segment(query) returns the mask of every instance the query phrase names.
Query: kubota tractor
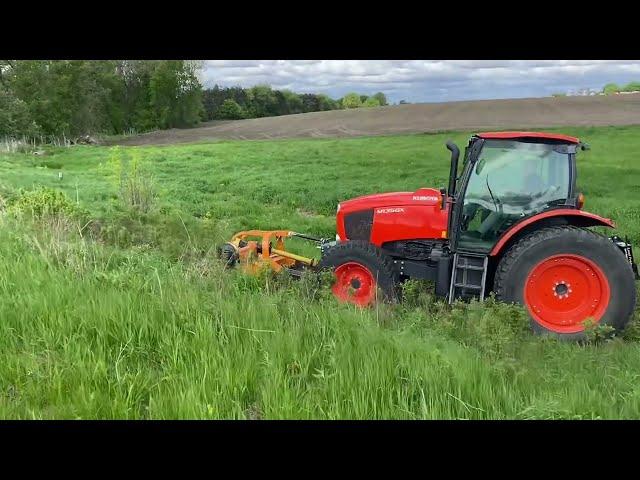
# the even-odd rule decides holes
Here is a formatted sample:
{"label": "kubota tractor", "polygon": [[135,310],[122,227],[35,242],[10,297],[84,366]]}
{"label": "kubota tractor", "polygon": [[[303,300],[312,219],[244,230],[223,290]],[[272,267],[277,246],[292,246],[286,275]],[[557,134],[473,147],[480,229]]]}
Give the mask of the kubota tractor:
{"label": "kubota tractor", "polygon": [[[534,132],[496,132],[476,134],[469,139],[459,174],[459,148],[450,141],[446,145],[452,154],[448,188],[368,195],[341,202],[337,208],[337,239],[331,242],[287,231],[265,232],[259,231],[241,232],[222,248],[229,265],[242,263],[253,272],[259,263],[296,273],[306,268],[331,269],[335,272],[334,295],[341,301],[367,306],[382,298],[392,300],[397,299],[400,283],[411,278],[435,281],[435,293],[450,300],[476,298],[482,300],[492,291],[500,301],[522,303],[528,311],[534,331],[578,339],[584,330],[586,320],[620,329],[624,328],[632,316],[636,300],[635,280],[639,278],[630,243],[616,236],[607,237],[593,231],[589,227],[614,227],[613,221],[582,210],[584,197],[576,188],[576,154],[588,146],[575,137]],[[288,253],[284,247],[284,237],[298,236],[319,242],[321,251],[320,261]],[[261,241],[248,241],[251,236],[261,237]]]}

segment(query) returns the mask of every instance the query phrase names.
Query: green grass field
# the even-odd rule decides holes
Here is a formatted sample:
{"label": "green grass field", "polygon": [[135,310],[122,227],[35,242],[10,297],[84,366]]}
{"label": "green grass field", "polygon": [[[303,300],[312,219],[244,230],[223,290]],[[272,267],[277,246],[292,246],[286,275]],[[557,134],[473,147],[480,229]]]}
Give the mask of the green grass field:
{"label": "green grass field", "polygon": [[[523,309],[493,302],[447,305],[417,283],[407,285],[404,302],[365,311],[337,303],[309,279],[296,282],[281,276],[248,277],[221,269],[215,257],[215,246],[236,231],[248,228],[287,228],[329,238],[335,235],[334,213],[338,201],[366,193],[445,186],[450,158],[443,144],[450,137],[463,147],[470,133],[454,133],[332,140],[232,141],[165,147],[77,147],[49,150],[43,156],[21,153],[0,155],[0,192],[3,210],[0,223],[0,418],[101,418],[428,419],[637,418],[640,414],[640,330],[636,319],[621,337],[604,340],[595,335],[587,345],[567,344],[530,335]],[[592,150],[580,153],[578,185],[586,196],[585,209],[616,220],[619,232],[640,246],[640,128],[563,128],[591,144]],[[84,210],[67,215],[32,217],[29,196],[20,195],[20,189],[33,190],[43,186],[61,190]],[[315,247],[296,243],[298,252],[319,255]]]}

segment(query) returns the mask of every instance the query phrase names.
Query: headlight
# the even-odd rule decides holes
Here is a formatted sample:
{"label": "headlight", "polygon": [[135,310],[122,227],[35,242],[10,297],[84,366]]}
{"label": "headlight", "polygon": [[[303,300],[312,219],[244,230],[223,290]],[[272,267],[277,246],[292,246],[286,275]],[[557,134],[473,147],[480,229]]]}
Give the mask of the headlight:
{"label": "headlight", "polygon": [[340,242],[341,240],[340,236],[337,234],[336,235],[336,241]]}
{"label": "headlight", "polygon": [[337,206],[337,212],[341,211],[340,210],[341,205],[339,203]]}

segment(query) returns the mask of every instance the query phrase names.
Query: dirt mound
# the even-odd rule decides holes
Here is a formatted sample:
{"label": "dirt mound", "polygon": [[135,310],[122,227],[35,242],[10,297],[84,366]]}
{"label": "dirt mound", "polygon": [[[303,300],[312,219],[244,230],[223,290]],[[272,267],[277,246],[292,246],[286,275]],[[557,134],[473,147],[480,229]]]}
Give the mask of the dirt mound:
{"label": "dirt mound", "polygon": [[402,105],[365,109],[343,110],[234,121],[217,121],[205,123],[196,128],[159,131],[128,138],[112,143],[123,145],[148,145],[182,143],[220,139],[253,139],[346,137],[355,136],[430,132],[448,130],[520,129],[569,126],[596,126],[640,124],[640,94],[581,97],[559,97],[501,100],[491,100]]}

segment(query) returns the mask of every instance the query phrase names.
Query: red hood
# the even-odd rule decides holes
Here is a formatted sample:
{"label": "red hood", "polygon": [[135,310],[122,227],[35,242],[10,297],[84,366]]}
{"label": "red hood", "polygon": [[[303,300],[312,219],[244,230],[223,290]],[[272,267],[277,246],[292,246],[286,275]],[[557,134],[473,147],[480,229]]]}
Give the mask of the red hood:
{"label": "red hood", "polygon": [[382,207],[388,207],[406,205],[434,205],[439,203],[442,197],[439,191],[431,188],[422,188],[412,192],[394,192],[368,195],[362,196],[341,202],[339,206],[340,211],[345,212],[357,211]]}

